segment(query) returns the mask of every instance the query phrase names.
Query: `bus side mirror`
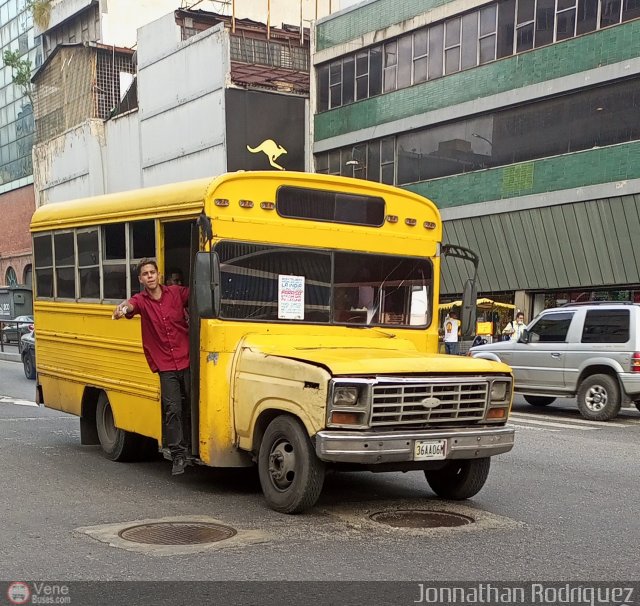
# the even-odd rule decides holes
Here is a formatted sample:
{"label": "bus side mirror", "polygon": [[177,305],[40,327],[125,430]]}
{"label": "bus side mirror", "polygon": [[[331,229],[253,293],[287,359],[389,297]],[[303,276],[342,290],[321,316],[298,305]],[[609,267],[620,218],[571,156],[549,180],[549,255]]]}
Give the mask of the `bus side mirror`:
{"label": "bus side mirror", "polygon": [[463,338],[470,338],[476,333],[477,299],[477,289],[475,280],[468,279],[465,284],[463,294],[461,316],[461,332]]}
{"label": "bus side mirror", "polygon": [[201,251],[196,254],[193,288],[192,296],[195,296],[195,309],[199,318],[215,318],[219,316],[220,310],[220,268],[218,256],[214,251],[209,252]]}

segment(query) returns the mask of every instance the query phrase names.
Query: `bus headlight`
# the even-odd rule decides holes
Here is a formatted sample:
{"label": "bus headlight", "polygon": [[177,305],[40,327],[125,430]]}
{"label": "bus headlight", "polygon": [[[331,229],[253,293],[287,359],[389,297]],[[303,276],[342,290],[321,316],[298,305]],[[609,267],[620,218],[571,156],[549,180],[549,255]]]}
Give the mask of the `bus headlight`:
{"label": "bus headlight", "polygon": [[490,397],[490,402],[501,402],[506,400],[508,396],[508,389],[511,383],[504,381],[493,381],[491,386]]}
{"label": "bus headlight", "polygon": [[339,386],[335,388],[333,396],[333,406],[356,406],[358,403],[359,391],[357,387],[351,386]]}
{"label": "bus headlight", "polygon": [[331,427],[364,429],[368,426],[371,404],[371,379],[339,379],[332,384],[327,405],[327,426]]}

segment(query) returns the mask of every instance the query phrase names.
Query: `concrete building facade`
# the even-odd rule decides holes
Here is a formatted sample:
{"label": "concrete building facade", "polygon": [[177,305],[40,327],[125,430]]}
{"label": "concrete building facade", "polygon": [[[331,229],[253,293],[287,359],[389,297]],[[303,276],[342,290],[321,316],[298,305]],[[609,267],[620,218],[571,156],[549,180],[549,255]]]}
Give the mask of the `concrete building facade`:
{"label": "concrete building facade", "polygon": [[[316,171],[350,175],[396,184],[429,197],[439,205],[445,224],[445,239],[472,248],[480,254],[479,288],[481,293],[515,303],[530,317],[545,307],[573,300],[614,299],[640,301],[640,258],[632,244],[640,235],[640,61],[640,5],[634,2],[602,0],[370,0],[318,21],[312,41],[312,95],[314,163]],[[466,272],[460,264],[446,262],[441,292],[452,297],[461,292]]]}
{"label": "concrete building facade", "polygon": [[[274,169],[266,153],[256,151],[264,141],[271,139],[288,151],[279,160],[283,169],[304,170],[308,141],[305,126],[308,120],[309,58],[308,31],[301,36],[297,27],[271,28],[267,39],[267,26],[251,20],[236,19],[233,29],[230,17],[206,12],[179,9],[139,29],[138,34],[134,80],[136,108],[116,112],[106,120],[88,113],[84,119],[55,136],[38,143],[34,148],[34,180],[37,205],[214,175],[239,169]],[[51,55],[35,79],[36,129],[51,112],[41,111],[40,95],[49,95],[49,87],[39,88],[38,81],[47,79],[56,55]],[[77,52],[86,48],[66,45],[57,52]]]}

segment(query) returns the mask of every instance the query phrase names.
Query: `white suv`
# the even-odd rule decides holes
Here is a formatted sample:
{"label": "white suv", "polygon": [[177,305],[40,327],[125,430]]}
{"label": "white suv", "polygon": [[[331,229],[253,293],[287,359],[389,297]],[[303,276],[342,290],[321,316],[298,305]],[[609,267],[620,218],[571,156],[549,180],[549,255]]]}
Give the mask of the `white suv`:
{"label": "white suv", "polygon": [[559,397],[576,397],[579,409],[583,417],[590,420],[609,420],[617,415],[624,399],[632,399],[640,411],[640,305],[629,303],[603,302],[575,303],[543,311],[529,324],[518,342],[509,341],[477,346],[470,349],[471,356],[504,362],[512,367],[515,380],[515,392],[523,394],[527,402],[535,406],[546,406]]}

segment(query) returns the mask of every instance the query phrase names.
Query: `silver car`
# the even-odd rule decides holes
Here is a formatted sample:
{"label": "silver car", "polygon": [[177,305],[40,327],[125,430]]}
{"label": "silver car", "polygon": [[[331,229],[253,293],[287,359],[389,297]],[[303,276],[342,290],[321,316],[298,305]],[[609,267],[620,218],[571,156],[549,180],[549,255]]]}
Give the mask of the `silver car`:
{"label": "silver car", "polygon": [[527,402],[535,406],[545,406],[552,403],[557,397],[576,397],[579,409],[583,417],[590,420],[608,420],[617,416],[624,399],[632,399],[640,411],[640,305],[630,303],[590,302],[585,304],[577,303],[543,311],[529,324],[518,342],[506,341],[472,347],[469,352],[471,356],[504,362],[512,367],[515,380],[515,392],[523,394]]}

